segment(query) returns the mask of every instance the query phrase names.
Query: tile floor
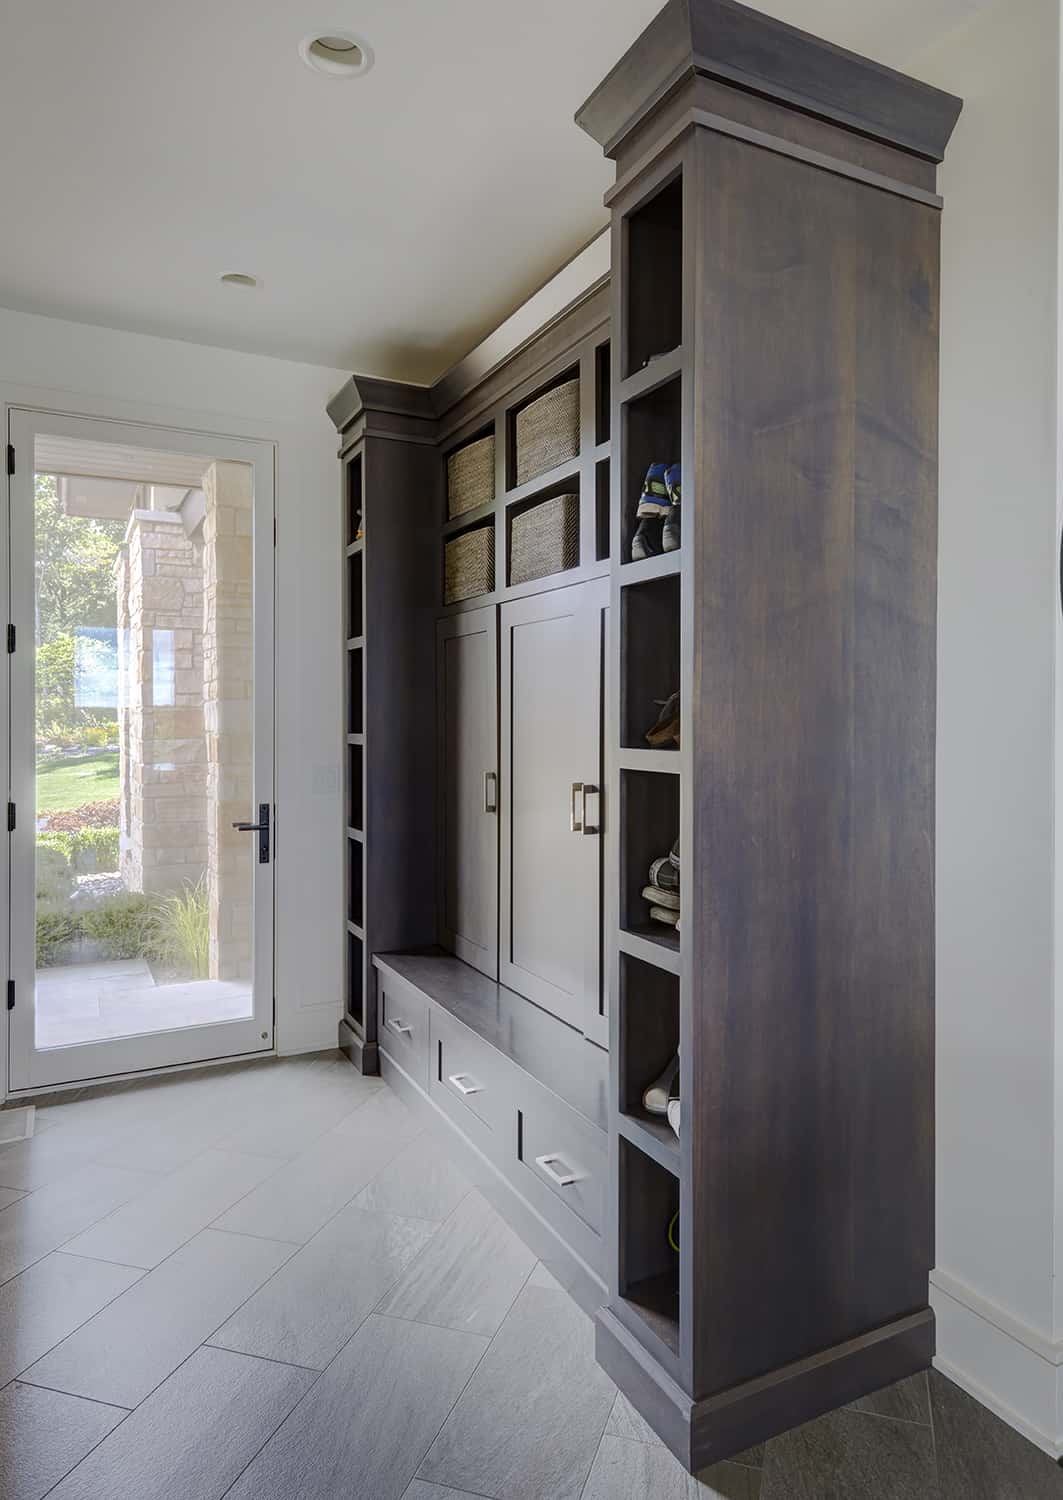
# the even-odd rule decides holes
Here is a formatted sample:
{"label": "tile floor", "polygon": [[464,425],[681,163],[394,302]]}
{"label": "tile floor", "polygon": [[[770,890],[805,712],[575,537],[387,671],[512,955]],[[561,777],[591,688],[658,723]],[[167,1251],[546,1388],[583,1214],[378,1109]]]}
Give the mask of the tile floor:
{"label": "tile floor", "polygon": [[34,1139],[0,1148],[0,1500],[221,1500],[463,1500],[933,1500],[1063,1500],[1063,1471],[941,1376],[919,1376],[690,1478],[594,1364],[592,1324],[407,1110],[378,1080],[362,1080],[338,1054],[220,1069],[71,1096],[40,1106]]}

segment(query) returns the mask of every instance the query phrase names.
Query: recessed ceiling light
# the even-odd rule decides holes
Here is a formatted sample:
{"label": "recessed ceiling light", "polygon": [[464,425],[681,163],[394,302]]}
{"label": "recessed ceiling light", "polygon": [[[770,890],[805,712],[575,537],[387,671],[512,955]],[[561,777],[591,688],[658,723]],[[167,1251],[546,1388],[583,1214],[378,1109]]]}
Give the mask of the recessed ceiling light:
{"label": "recessed ceiling light", "polygon": [[220,280],[223,284],[249,288],[254,288],[259,286],[258,278],[247,273],[230,272],[221,275]]}
{"label": "recessed ceiling light", "polygon": [[373,54],[371,48],[353,33],[333,31],[328,33],[308,35],[299,45],[299,53],[306,65],[325,76],[339,78],[351,78],[365,73],[373,64]]}

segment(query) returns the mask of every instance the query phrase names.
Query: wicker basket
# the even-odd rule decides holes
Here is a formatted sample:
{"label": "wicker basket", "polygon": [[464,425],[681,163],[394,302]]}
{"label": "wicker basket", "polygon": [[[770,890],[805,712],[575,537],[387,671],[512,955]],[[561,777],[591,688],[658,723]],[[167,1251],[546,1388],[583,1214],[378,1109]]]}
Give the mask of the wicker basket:
{"label": "wicker basket", "polygon": [[448,518],[452,519],[493,500],[495,495],[495,440],[492,434],[465,445],[450,455],[447,461]]}
{"label": "wicker basket", "polygon": [[516,481],[519,485],[578,455],[580,447],[580,383],[577,377],[548,391],[517,412],[515,419]]}
{"label": "wicker basket", "polygon": [[579,565],[580,553],[580,516],[579,495],[564,494],[537,505],[515,516],[512,521],[510,548],[510,583],[517,584],[544,577]]}
{"label": "wicker basket", "polygon": [[445,550],[445,579],[444,602],[448,604],[491,592],[494,588],[494,553],[495,531],[494,525],[486,525],[465,533],[446,543]]}

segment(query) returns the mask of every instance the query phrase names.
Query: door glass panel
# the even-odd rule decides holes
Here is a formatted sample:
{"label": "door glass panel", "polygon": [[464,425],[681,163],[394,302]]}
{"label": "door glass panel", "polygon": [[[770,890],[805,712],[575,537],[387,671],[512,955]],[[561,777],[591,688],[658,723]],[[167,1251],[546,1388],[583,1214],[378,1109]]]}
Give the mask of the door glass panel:
{"label": "door glass panel", "polygon": [[36,806],[36,1046],[42,1050],[252,1017],[253,888],[258,836],[232,829],[235,821],[253,822],[253,468],[248,464],[191,459],[185,482],[151,482],[162,455],[116,447],[112,466],[97,450],[90,476],[38,471],[34,484],[34,607]]}

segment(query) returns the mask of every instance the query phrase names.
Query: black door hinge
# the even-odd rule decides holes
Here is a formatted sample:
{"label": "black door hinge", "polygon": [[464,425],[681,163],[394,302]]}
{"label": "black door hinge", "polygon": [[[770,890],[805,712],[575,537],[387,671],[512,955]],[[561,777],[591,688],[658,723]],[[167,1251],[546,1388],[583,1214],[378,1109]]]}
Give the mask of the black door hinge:
{"label": "black door hinge", "polygon": [[15,450],[13,445],[8,443],[6,453],[6,469],[9,476],[15,475]]}
{"label": "black door hinge", "polygon": [[10,978],[7,982],[7,1009],[10,1011],[15,1008],[15,981]]}
{"label": "black door hinge", "polygon": [[16,806],[14,802],[9,801],[7,805],[7,829],[10,833],[16,829]]}
{"label": "black door hinge", "polygon": [[16,626],[12,623],[8,623],[7,628],[7,650],[8,654],[13,654],[16,650]]}

